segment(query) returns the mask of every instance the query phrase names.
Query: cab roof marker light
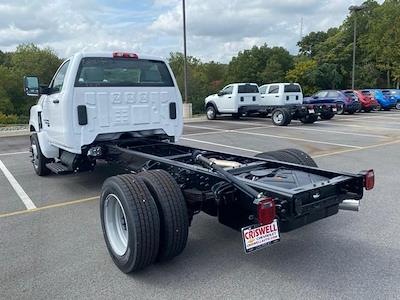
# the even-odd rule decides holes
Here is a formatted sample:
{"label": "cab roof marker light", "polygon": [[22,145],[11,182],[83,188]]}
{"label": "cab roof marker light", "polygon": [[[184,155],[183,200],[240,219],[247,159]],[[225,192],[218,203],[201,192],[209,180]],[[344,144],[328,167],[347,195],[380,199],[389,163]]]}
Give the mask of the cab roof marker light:
{"label": "cab roof marker light", "polygon": [[120,52],[113,52],[113,58],[128,58],[137,59],[139,58],[137,54],[136,53]]}

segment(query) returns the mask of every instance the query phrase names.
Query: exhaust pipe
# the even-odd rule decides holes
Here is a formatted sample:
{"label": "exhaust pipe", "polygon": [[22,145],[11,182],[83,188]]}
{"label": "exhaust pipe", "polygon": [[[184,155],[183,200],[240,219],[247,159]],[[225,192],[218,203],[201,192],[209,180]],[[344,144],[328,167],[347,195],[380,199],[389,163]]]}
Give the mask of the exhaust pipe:
{"label": "exhaust pipe", "polygon": [[355,211],[359,211],[360,201],[358,200],[344,200],[343,202],[339,204],[339,209],[344,210]]}

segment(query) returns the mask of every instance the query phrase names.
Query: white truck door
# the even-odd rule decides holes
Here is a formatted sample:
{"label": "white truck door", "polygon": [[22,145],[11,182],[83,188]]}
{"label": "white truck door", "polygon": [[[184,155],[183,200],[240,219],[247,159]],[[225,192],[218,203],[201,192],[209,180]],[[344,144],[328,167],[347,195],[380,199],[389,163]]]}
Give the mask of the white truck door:
{"label": "white truck door", "polygon": [[259,89],[261,101],[260,104],[263,105],[267,105],[266,102],[266,92],[268,88],[268,85],[264,85],[259,88]]}
{"label": "white truck door", "polygon": [[222,91],[222,95],[218,97],[217,103],[218,109],[221,113],[228,113],[237,112],[237,107],[235,112],[235,106],[234,90],[234,86],[232,85],[227,85]]}
{"label": "white truck door", "polygon": [[60,145],[64,145],[64,115],[62,109],[62,104],[64,100],[65,91],[63,90],[63,86],[66,73],[69,65],[69,61],[66,61],[58,70],[49,86],[49,90],[50,94],[46,96],[43,102],[43,127],[47,132],[50,142]]}
{"label": "white truck door", "polygon": [[265,105],[275,106],[276,105],[282,105],[280,102],[280,96],[279,91],[280,93],[280,86],[277,84],[271,84],[266,92],[266,93],[264,96],[264,101]]}

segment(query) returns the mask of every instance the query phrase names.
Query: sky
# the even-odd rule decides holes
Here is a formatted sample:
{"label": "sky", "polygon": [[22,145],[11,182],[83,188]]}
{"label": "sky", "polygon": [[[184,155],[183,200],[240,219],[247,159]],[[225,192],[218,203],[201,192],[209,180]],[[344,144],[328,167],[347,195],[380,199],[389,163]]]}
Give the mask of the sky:
{"label": "sky", "polygon": [[[59,56],[67,57],[79,50],[96,51],[113,51],[122,50],[146,54],[168,57],[170,52],[183,51],[182,24],[182,0],[12,0],[0,0],[0,51],[13,51],[18,44],[29,43],[52,47]],[[294,55],[298,50],[296,44],[300,38],[301,19],[303,19],[303,36],[312,31],[326,30],[331,27],[340,25],[347,15],[349,6],[363,1],[341,0],[282,0],[278,1],[258,0],[186,0],[187,30],[187,39],[188,55],[195,56],[204,61],[217,61],[226,63],[241,50],[266,43],[270,46],[284,46]]]}

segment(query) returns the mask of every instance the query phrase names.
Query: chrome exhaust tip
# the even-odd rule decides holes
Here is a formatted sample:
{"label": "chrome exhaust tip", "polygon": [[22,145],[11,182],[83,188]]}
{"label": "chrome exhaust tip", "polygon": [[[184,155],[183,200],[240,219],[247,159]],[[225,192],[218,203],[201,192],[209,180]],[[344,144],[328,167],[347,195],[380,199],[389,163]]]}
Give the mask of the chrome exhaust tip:
{"label": "chrome exhaust tip", "polygon": [[358,200],[344,200],[343,202],[339,204],[339,209],[344,210],[355,211],[359,211],[360,203],[360,201]]}

